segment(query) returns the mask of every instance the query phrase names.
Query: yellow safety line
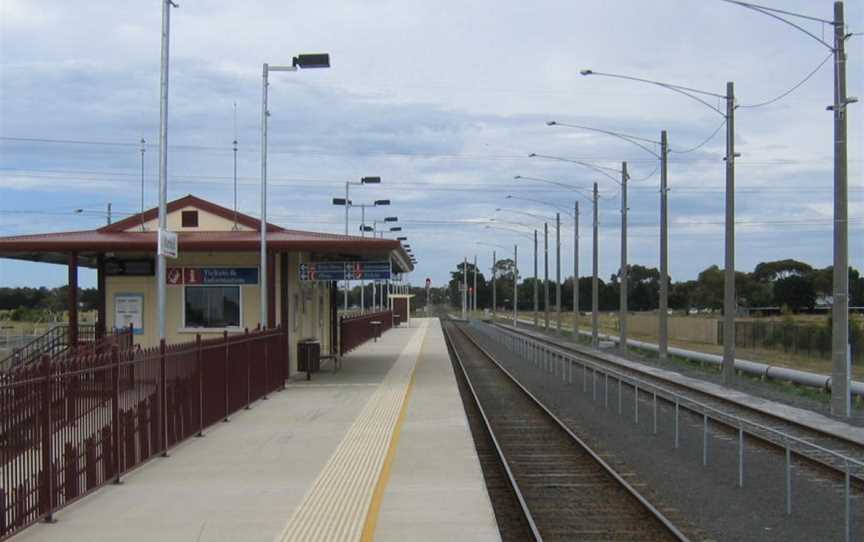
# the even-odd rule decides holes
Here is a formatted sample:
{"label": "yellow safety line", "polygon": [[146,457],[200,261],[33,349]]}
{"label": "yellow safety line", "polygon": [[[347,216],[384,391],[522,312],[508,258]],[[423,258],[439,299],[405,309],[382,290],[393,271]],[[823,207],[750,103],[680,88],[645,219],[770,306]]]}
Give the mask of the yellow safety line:
{"label": "yellow safety line", "polygon": [[415,374],[417,367],[423,359],[428,333],[425,333],[417,361],[412,371],[401,409],[395,425],[391,439],[370,503],[361,537],[361,542],[373,542],[385,490],[389,481],[392,464],[395,458],[401,432],[415,382]]}

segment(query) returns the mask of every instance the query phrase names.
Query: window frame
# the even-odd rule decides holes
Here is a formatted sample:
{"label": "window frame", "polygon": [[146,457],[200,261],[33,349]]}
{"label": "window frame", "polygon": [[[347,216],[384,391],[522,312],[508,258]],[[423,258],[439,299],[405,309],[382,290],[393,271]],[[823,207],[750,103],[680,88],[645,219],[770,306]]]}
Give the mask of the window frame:
{"label": "window frame", "polygon": [[[181,228],[199,228],[199,213],[197,209],[189,209],[181,211]],[[194,225],[186,225],[187,217],[191,218],[194,217]]]}
{"label": "window frame", "polygon": [[[224,331],[236,332],[244,330],[244,291],[243,284],[198,284],[188,285],[184,284],[182,287],[181,311],[182,315],[182,323],[181,332],[208,333],[216,333]],[[188,287],[195,288],[238,288],[239,296],[238,300],[239,308],[239,325],[235,326],[211,327],[191,327],[187,325],[186,318],[186,291]]]}

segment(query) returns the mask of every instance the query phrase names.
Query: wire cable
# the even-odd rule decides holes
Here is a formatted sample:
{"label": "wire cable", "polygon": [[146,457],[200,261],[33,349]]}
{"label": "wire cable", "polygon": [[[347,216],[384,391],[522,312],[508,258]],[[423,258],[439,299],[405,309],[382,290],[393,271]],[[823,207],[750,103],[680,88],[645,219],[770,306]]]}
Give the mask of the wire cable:
{"label": "wire cable", "polygon": [[697,145],[684,151],[680,151],[670,148],[669,152],[679,154],[685,154],[696,151],[701,148],[713,139],[717,134],[720,130],[727,123],[725,118],[720,124],[707,138]]}
{"label": "wire cable", "polygon": [[828,60],[832,58],[834,54],[832,51],[803,79],[786,91],[779,95],[769,100],[755,104],[747,105],[742,104],[737,106],[739,108],[756,108],[766,106],[774,103],[784,98],[796,90],[809,80],[826,64]]}

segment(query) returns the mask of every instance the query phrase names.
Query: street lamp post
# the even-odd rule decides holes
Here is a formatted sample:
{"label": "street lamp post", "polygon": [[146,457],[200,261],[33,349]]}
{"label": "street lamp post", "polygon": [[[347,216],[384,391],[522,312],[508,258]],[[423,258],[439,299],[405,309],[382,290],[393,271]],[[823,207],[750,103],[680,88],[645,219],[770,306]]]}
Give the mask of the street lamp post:
{"label": "street lamp post", "polygon": [[560,227],[560,213],[556,213],[556,302],[557,324],[557,334],[560,335],[562,331],[561,310],[561,250]]}
{"label": "street lamp post", "polygon": [[599,318],[598,314],[599,308],[599,292],[598,269],[598,228],[599,224],[598,203],[598,183],[594,181],[593,186],[593,246],[592,267],[593,271],[592,280],[592,345],[595,349],[599,347]]}
{"label": "street lamp post", "polygon": [[548,331],[550,327],[549,310],[549,303],[550,299],[549,292],[549,264],[548,241],[548,223],[544,223],[544,309],[545,329]]}
{"label": "street lamp post", "polygon": [[[345,198],[332,198],[333,205],[341,205],[345,207],[345,235],[349,236],[349,210],[352,205],[350,198],[349,189],[351,185],[380,184],[382,179],[378,176],[369,176],[361,178],[360,182],[354,182],[346,181],[345,186]],[[343,310],[347,312],[348,308],[348,300],[350,288],[350,280],[346,279],[345,284],[343,300]]]}
{"label": "street lamp post", "polygon": [[[726,154],[725,158],[726,184],[725,207],[725,252],[724,275],[724,318],[723,331],[724,351],[722,369],[722,381],[725,386],[733,383],[735,374],[734,364],[735,360],[735,317],[737,310],[735,288],[734,253],[734,188],[735,160],[737,156],[734,150],[734,118],[735,108],[734,83],[727,82],[725,95],[636,77],[585,70],[579,71],[583,76],[594,75],[622,79],[655,85],[688,97],[724,117],[726,124]],[[725,111],[713,105],[701,96],[725,100]]]}
{"label": "street lamp post", "polygon": [[[660,264],[658,316],[658,353],[661,360],[667,359],[668,349],[668,237],[667,201],[668,189],[667,185],[668,163],[668,144],[666,131],[662,129],[660,140],[656,141],[618,132],[580,125],[549,121],[546,125],[567,127],[607,134],[632,144],[638,147],[660,160]],[[659,154],[644,144],[646,143],[659,145],[661,150]]]}
{"label": "street lamp post", "polygon": [[260,323],[263,329],[268,327],[267,250],[267,132],[269,112],[268,105],[269,72],[294,72],[301,68],[305,69],[314,68],[330,68],[329,54],[301,54],[293,58],[292,66],[274,66],[264,63],[262,73],[262,101],[261,176],[261,208],[260,231],[260,268],[259,272],[260,310]]}

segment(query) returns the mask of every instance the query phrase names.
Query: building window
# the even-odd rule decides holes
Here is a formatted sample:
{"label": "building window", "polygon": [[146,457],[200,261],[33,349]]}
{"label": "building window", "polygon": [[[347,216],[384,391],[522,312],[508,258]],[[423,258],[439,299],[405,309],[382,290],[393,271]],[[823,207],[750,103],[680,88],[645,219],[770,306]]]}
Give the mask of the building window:
{"label": "building window", "polygon": [[189,211],[182,211],[181,216],[182,223],[182,227],[186,228],[189,227],[198,227],[198,211],[194,210]]}
{"label": "building window", "polygon": [[215,328],[240,327],[241,319],[240,286],[186,286],[185,291],[185,328]]}

